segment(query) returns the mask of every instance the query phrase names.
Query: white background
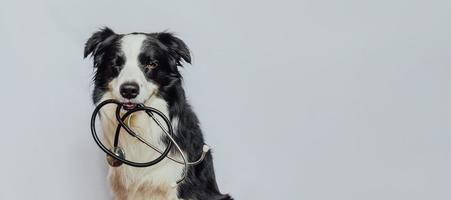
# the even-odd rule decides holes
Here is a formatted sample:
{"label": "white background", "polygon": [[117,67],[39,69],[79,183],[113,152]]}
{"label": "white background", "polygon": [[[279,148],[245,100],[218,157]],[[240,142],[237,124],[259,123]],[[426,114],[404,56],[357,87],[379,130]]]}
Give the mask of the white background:
{"label": "white background", "polygon": [[112,199],[107,183],[104,156],[92,140],[89,129],[89,121],[93,106],[90,98],[93,72],[90,60],[82,60],[84,42],[98,28],[107,25],[119,33],[138,31],[149,32],[167,30],[175,32],[192,48],[194,62],[183,70],[188,98],[199,116],[208,142],[214,149],[216,172],[221,190],[232,194],[236,199],[375,200],[426,199],[451,200],[451,1],[380,0],[376,1],[345,0],[341,1],[149,1],[79,1],[0,1],[0,91],[1,95],[0,182],[0,199],[44,199],[49,200]]}

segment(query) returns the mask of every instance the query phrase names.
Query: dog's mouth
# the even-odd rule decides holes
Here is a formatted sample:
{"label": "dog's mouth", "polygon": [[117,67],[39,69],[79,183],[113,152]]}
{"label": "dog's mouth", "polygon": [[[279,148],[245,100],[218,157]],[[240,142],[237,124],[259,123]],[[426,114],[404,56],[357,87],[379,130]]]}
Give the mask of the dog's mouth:
{"label": "dog's mouth", "polygon": [[130,110],[136,107],[137,105],[137,103],[130,102],[126,102],[122,104],[122,105],[125,111],[126,110]]}

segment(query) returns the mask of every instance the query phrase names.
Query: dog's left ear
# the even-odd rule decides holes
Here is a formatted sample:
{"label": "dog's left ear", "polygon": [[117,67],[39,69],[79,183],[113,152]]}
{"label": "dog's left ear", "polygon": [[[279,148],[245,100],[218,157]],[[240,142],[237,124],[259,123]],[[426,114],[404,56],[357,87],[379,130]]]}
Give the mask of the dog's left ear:
{"label": "dog's left ear", "polygon": [[181,66],[181,60],[183,59],[186,63],[191,63],[191,59],[190,52],[186,44],[180,39],[174,36],[173,34],[164,32],[163,33],[159,33],[157,36],[158,40],[168,47],[170,52],[175,58],[176,59],[178,64]]}

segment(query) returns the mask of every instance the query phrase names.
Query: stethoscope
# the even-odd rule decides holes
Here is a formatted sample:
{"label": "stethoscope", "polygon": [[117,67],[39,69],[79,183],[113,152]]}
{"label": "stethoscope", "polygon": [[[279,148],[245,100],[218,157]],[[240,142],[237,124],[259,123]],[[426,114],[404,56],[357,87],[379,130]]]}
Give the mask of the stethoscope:
{"label": "stethoscope", "polygon": [[[185,165],[181,177],[176,183],[177,184],[181,183],[187,176],[188,165],[195,165],[201,163],[209,150],[208,146],[204,144],[200,158],[193,162],[189,162],[180,147],[174,139],[173,136],[174,135],[173,128],[169,119],[160,111],[151,107],[147,107],[143,104],[138,104],[135,108],[128,110],[124,115],[120,116],[123,104],[118,101],[112,99],[108,99],[98,104],[94,110],[91,119],[91,129],[92,135],[96,143],[107,155],[107,162],[112,167],[118,167],[123,164],[135,167],[148,167],[156,164],[162,161],[165,157],[179,164]],[[139,112],[144,111],[147,115],[151,117],[156,124],[160,127],[169,139],[169,142],[164,151],[161,150],[133,131],[130,127],[129,120],[128,124],[124,123],[126,119],[130,120],[131,115],[136,112]],[[142,163],[130,161],[125,158],[125,153],[119,145],[119,137],[121,128],[140,141],[160,154],[160,156],[151,161]],[[97,134],[95,124],[97,116],[102,107],[108,104],[116,104],[117,106],[115,113],[116,119],[118,123],[115,133],[113,146],[111,150],[106,147],[100,140]],[[182,157],[182,161],[168,155],[171,149],[173,144]],[[160,121],[156,119],[155,114],[162,118],[167,126],[167,131],[163,126]]]}

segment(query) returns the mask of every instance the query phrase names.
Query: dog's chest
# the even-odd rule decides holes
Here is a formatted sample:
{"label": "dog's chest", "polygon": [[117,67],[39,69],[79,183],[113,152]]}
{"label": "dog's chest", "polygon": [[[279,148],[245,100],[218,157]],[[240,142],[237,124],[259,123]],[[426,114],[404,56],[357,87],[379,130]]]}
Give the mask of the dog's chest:
{"label": "dog's chest", "polygon": [[[170,186],[179,178],[183,170],[183,166],[173,162],[166,158],[164,160],[152,166],[144,168],[140,168],[124,165],[115,168],[110,166],[109,175],[111,181],[116,181],[111,185],[121,185],[122,190],[126,190],[129,193],[138,193],[143,191],[161,191],[161,188],[165,188],[169,190],[176,190]],[[132,115],[130,119],[125,121],[133,130],[155,146],[164,151],[165,145],[161,139],[164,133],[158,125],[144,112],[140,112]],[[157,158],[160,154],[128,134],[125,130],[121,130],[119,146],[124,150],[126,159],[136,162],[148,162]],[[114,135],[117,124],[114,115],[115,106],[113,106],[102,111],[101,123],[105,144],[111,147],[113,142]],[[146,102],[146,106],[156,108],[168,116],[168,111],[166,101],[156,98]],[[179,159],[179,155],[170,155]],[[162,119],[160,119],[161,124],[165,125]],[[157,190],[152,190],[156,188],[160,188]],[[113,190],[118,189],[113,187]]]}

